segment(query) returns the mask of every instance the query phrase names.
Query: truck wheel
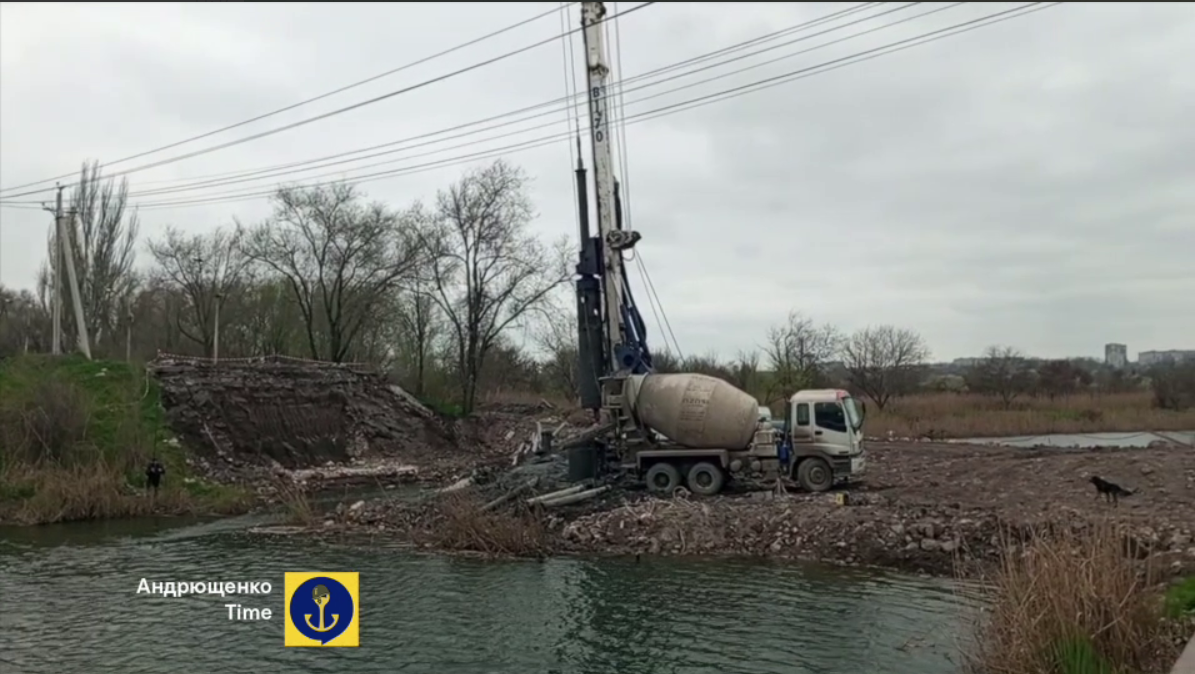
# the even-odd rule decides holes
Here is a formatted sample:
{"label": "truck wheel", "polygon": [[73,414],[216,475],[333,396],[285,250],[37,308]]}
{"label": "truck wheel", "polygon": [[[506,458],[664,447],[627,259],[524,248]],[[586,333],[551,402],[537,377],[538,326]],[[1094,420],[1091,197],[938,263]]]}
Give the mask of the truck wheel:
{"label": "truck wheel", "polygon": [[692,492],[704,496],[713,496],[721,492],[725,482],[725,475],[720,467],[708,462],[700,462],[692,466],[687,475],[687,485]]}
{"label": "truck wheel", "polygon": [[659,494],[671,494],[681,483],[681,476],[679,471],[674,465],[664,462],[660,462],[652,465],[646,473],[645,480],[649,491]]}
{"label": "truck wheel", "polygon": [[801,488],[809,492],[825,492],[833,486],[833,473],[827,462],[820,458],[814,457],[803,460],[798,467],[798,483]]}

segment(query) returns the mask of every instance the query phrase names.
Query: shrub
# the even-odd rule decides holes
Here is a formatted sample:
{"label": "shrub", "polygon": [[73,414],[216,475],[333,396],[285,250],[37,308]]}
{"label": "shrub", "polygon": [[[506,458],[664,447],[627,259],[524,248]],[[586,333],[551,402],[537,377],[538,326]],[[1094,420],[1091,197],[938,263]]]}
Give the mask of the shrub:
{"label": "shrub", "polygon": [[416,542],[436,549],[477,552],[496,555],[527,556],[538,556],[548,553],[547,533],[543,522],[535,511],[520,505],[513,511],[486,511],[480,501],[468,494],[446,494],[437,501],[424,527],[414,535]]}

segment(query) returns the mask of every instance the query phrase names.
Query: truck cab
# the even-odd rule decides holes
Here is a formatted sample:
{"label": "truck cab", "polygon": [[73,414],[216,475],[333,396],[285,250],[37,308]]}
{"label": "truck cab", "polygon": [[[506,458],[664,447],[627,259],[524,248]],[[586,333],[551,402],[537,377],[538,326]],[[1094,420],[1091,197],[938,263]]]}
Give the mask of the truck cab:
{"label": "truck cab", "polygon": [[846,391],[839,389],[800,390],[787,401],[781,442],[789,445],[791,456],[789,463],[790,475],[803,488],[809,491],[825,491],[838,482],[846,481],[861,474],[865,468],[862,428],[865,408]]}

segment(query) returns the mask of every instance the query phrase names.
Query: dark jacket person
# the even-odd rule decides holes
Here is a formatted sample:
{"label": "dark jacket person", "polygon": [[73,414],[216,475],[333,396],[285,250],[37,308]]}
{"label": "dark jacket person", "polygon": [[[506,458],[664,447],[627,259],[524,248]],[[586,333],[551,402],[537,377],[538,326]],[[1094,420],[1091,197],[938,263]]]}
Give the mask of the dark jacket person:
{"label": "dark jacket person", "polygon": [[165,467],[158,459],[154,458],[150,462],[146,468],[147,488],[151,489],[156,492],[160,485],[162,477],[165,475],[166,471]]}

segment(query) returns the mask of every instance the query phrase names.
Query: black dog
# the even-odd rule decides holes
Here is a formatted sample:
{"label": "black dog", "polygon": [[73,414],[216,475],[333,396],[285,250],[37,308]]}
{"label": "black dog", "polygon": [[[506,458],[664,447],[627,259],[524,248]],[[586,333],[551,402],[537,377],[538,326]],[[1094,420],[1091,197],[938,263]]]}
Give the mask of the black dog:
{"label": "black dog", "polygon": [[1103,479],[1097,476],[1092,476],[1090,480],[1097,490],[1096,498],[1098,499],[1102,494],[1106,501],[1110,501],[1117,505],[1119,496],[1131,496],[1137,492],[1128,490],[1115,483]]}

